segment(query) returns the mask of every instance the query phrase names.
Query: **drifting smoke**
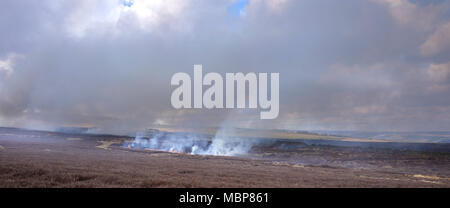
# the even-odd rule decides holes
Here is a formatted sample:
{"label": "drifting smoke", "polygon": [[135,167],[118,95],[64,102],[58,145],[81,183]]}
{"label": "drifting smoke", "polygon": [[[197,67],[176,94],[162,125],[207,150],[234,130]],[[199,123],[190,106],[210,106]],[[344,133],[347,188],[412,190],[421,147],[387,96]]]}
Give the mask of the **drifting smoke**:
{"label": "drifting smoke", "polygon": [[125,142],[122,146],[137,149],[149,149],[165,151],[201,155],[231,156],[246,155],[251,149],[254,146],[260,142],[256,139],[248,138],[241,138],[233,136],[230,136],[234,130],[225,128],[218,131],[214,137],[210,138],[205,135],[182,133],[167,133],[154,130],[150,130],[150,131],[138,133],[133,142]]}
{"label": "drifting smoke", "polygon": [[259,141],[255,139],[249,138],[242,138],[230,136],[228,135],[234,135],[234,128],[223,128],[218,131],[213,139],[211,144],[205,153],[204,151],[203,154],[210,155],[226,155],[224,156],[242,155],[247,154],[251,148],[255,145],[259,143]]}

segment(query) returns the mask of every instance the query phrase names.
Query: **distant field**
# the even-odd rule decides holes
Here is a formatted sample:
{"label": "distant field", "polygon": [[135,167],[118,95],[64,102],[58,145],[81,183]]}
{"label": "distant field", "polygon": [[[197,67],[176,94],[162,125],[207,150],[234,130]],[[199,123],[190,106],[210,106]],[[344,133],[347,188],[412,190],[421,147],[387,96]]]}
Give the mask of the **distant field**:
{"label": "distant field", "polygon": [[327,135],[339,135],[345,137],[358,138],[380,140],[396,142],[421,143],[450,143],[450,132],[445,131],[423,132],[384,132],[356,131],[314,131],[315,133]]}
{"label": "distant field", "polygon": [[[271,130],[253,129],[238,128],[234,129],[225,130],[226,136],[271,139],[299,139],[324,140],[358,142],[390,142],[413,143],[450,143],[450,132],[440,131],[442,132],[376,132],[354,131],[302,131],[280,130],[273,129]],[[165,126],[159,126],[153,128],[161,131],[170,132],[183,132],[204,134],[214,136],[217,132],[221,132],[219,128],[193,128]]]}
{"label": "distant field", "polygon": [[[264,139],[301,139],[324,140],[349,141],[360,142],[389,142],[389,140],[374,139],[354,138],[343,136],[333,136],[315,133],[312,133],[300,131],[274,130],[247,129],[241,128],[237,128],[233,129],[225,130],[226,136],[233,137],[261,138]],[[166,132],[181,132],[203,134],[215,136],[218,131],[220,134],[220,129],[216,128],[186,128],[164,127],[155,127],[155,129]]]}

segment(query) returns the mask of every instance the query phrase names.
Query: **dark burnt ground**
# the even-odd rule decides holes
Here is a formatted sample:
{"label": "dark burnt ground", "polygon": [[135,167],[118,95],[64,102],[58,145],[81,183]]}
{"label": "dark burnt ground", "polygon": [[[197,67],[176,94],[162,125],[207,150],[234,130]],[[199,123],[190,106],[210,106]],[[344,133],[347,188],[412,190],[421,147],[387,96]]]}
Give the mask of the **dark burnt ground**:
{"label": "dark burnt ground", "polygon": [[[392,143],[353,145],[347,144],[331,145],[328,141],[314,142],[312,145],[310,141],[299,141],[293,142],[279,141],[269,145],[261,146],[257,146],[252,149],[251,157],[255,158],[292,164],[322,166],[344,167],[346,168],[372,170],[376,171],[399,172],[407,174],[415,174],[430,175],[446,177],[450,176],[450,144],[410,144]],[[345,142],[349,144],[354,142]]]}
{"label": "dark burnt ground", "polygon": [[191,155],[144,150],[135,150],[121,147],[122,142],[131,139],[126,137],[67,134],[2,128],[0,132],[0,187],[450,187],[450,153],[409,150],[375,148],[342,147],[327,145],[308,144],[298,148],[284,149],[270,146],[253,149],[251,157],[226,157]]}

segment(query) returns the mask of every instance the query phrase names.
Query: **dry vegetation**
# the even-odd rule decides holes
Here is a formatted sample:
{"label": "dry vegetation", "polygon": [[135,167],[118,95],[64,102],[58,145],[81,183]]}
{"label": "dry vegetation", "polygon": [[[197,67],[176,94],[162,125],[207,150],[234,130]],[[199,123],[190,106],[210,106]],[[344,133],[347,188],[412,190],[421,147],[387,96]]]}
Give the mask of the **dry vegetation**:
{"label": "dry vegetation", "polygon": [[[258,159],[235,157],[220,157],[178,154],[155,151],[137,150],[122,148],[119,143],[131,138],[108,136],[70,135],[47,132],[39,132],[16,130],[1,130],[0,135],[0,169],[0,187],[450,187],[449,172],[449,155],[445,154],[420,156],[412,154],[401,157],[398,161],[391,157],[390,169],[352,168],[320,164],[313,165],[303,164],[294,164],[289,161],[270,160],[265,157]],[[351,160],[351,157],[358,158],[358,151],[312,147],[299,154],[308,157],[315,154],[331,154],[327,158],[332,158],[336,155],[343,154],[342,160]],[[381,159],[393,156],[385,153],[379,153],[375,158]],[[411,172],[404,172],[411,170],[400,168],[409,165],[419,168]],[[426,172],[420,172],[422,168],[433,170]],[[364,159],[370,156],[361,152]],[[423,166],[416,166],[419,162]],[[396,162],[402,165],[395,166]]]}
{"label": "dry vegetation", "polygon": [[[299,132],[294,131],[276,130],[272,129],[268,130],[256,129],[252,129],[238,128],[226,132],[228,136],[240,137],[251,138],[257,138],[270,139],[274,138],[283,139],[307,139],[343,141],[368,142],[386,142],[386,140],[371,139],[353,138],[339,136],[335,136],[325,135],[299,131]],[[199,134],[203,134],[213,136],[218,132],[219,128],[182,128],[178,127],[176,128],[169,126],[160,127],[162,126],[153,128],[165,132],[183,132]]]}

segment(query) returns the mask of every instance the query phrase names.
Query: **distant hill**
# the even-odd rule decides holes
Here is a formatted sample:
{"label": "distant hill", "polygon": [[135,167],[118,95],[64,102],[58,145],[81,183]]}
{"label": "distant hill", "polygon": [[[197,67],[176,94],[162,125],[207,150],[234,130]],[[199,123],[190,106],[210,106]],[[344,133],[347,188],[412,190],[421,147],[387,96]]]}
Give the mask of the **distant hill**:
{"label": "distant hill", "polygon": [[268,139],[302,139],[325,140],[347,141],[364,142],[390,142],[386,140],[377,139],[373,139],[355,138],[343,136],[329,135],[304,131],[283,130],[269,129],[258,129],[236,128],[229,128],[205,127],[185,127],[163,126],[152,127],[155,129],[166,132],[179,132],[204,134],[213,136],[217,134],[225,134],[226,136],[233,137],[257,138]]}

